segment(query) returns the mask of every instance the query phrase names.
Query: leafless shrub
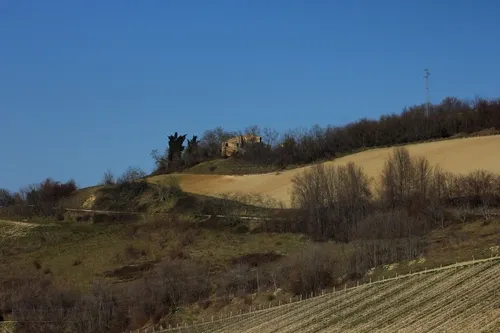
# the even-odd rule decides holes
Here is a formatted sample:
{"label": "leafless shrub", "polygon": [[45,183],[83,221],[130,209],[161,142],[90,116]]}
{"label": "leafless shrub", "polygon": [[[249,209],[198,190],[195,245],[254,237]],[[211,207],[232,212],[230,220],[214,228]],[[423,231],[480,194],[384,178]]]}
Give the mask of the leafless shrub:
{"label": "leafless shrub", "polygon": [[283,259],[283,261],[276,266],[276,273],[274,273],[278,280],[280,285],[297,294],[307,293],[322,289],[334,283],[336,277],[344,275],[345,269],[339,259],[339,248],[332,244],[317,244],[311,245],[300,252]]}
{"label": "leafless shrub", "polygon": [[190,257],[186,251],[185,247],[194,243],[197,237],[200,233],[200,229],[188,229],[184,231],[179,231],[179,235],[177,237],[177,242],[173,244],[169,251],[169,256],[172,260],[181,259],[189,259]]}
{"label": "leafless shrub", "polygon": [[104,185],[113,185],[117,182],[115,182],[115,178],[110,169],[106,170],[101,181],[101,184]]}
{"label": "leafless shrub", "polygon": [[51,284],[49,278],[38,276],[29,279],[19,280],[15,285],[5,306],[9,307],[13,318],[17,323],[17,329],[21,332],[72,332],[81,333],[88,332],[92,333],[103,332],[123,331],[128,325],[125,309],[120,307],[109,286],[98,283],[93,286],[88,295],[82,295],[75,291],[59,288]]}
{"label": "leafless shrub", "polygon": [[490,205],[489,207],[489,202],[483,199],[482,201],[483,201],[479,208],[479,210],[482,216],[485,220],[490,220],[492,216],[492,211]]}
{"label": "leafless shrub", "polygon": [[425,234],[430,228],[429,222],[422,216],[416,215],[410,215],[407,210],[401,208],[397,209],[379,210],[372,213],[359,222],[357,226],[353,228],[353,238],[358,240],[361,239],[394,239],[410,237]]}
{"label": "leafless shrub", "polygon": [[463,223],[467,222],[468,218],[472,215],[473,212],[469,202],[462,202],[456,209],[456,217]]}
{"label": "leafless shrub", "polygon": [[130,183],[141,179],[145,177],[146,173],[142,170],[140,168],[134,167],[128,167],[124,172],[117,180],[116,183],[121,184]]}
{"label": "leafless shrub", "polygon": [[245,264],[237,264],[231,268],[220,278],[220,282],[218,283],[220,287],[220,293],[227,296],[234,295],[239,296],[256,291],[258,286],[257,277],[257,272],[250,267],[249,265]]}
{"label": "leafless shrub", "polygon": [[455,203],[462,204],[460,203],[469,202],[472,207],[483,207],[486,209],[489,207],[498,206],[500,203],[500,197],[499,176],[486,170],[476,170],[465,175],[458,175],[454,177],[453,184],[453,195]]}
{"label": "leafless shrub", "polygon": [[179,182],[178,178],[170,176],[156,183],[154,187],[155,191],[155,195],[156,201],[161,202],[165,202],[174,197],[179,196],[182,192]]}
{"label": "leafless shrub", "polygon": [[155,289],[156,293],[155,297],[157,297],[175,313],[179,305],[192,302],[196,302],[208,297],[211,290],[211,286],[209,282],[209,275],[206,267],[195,263],[191,261],[177,260],[172,261],[165,261],[160,264],[154,275],[146,280]]}
{"label": "leafless shrub", "polygon": [[354,241],[351,245],[353,249],[350,253],[349,259],[348,276],[351,280],[362,278],[369,269],[380,265],[415,259],[422,251],[426,245],[424,237],[413,236],[415,237],[409,237],[393,239],[379,239],[363,240]]}

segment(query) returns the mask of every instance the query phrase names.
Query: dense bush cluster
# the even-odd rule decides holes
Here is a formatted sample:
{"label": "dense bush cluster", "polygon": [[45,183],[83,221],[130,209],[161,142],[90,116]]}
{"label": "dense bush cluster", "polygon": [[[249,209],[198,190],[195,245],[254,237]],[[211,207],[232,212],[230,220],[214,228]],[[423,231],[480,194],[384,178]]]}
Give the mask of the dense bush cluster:
{"label": "dense bush cluster", "polygon": [[53,284],[49,278],[35,274],[31,277],[22,279],[10,283],[10,293],[0,293],[0,306],[5,314],[10,313],[17,322],[17,331],[33,333],[44,332],[50,333],[69,332],[118,332],[127,325],[127,307],[120,304],[116,296],[112,293],[110,288],[101,284],[95,284],[88,294],[83,295],[76,291],[59,287]]}
{"label": "dense bush cluster", "polygon": [[375,193],[370,192],[370,184],[362,169],[351,163],[345,166],[329,166],[317,165],[293,178],[292,198],[293,203],[303,214],[299,226],[301,231],[306,233],[318,240],[334,239],[343,242],[347,242],[372,235],[378,238],[402,238],[418,236],[435,227],[443,227],[451,208],[456,210],[479,208],[486,212],[491,207],[498,207],[500,203],[500,176],[484,170],[477,170],[465,175],[454,175],[443,171],[437,166],[431,166],[425,158],[412,158],[406,148],[396,148],[385,164]]}
{"label": "dense bush cluster", "polygon": [[0,189],[0,208],[5,208],[14,204],[15,202],[15,195],[8,190],[6,189]]}
{"label": "dense bush cluster", "polygon": [[147,175],[140,168],[128,167],[125,172],[114,181],[114,177],[111,172],[106,171],[103,177],[102,185],[104,185],[97,193],[93,208],[103,210],[123,211],[142,212],[178,198],[183,194],[176,178],[168,178],[154,184],[148,182],[143,178]]}
{"label": "dense bush cluster", "polygon": [[429,116],[425,117],[425,105],[420,105],[404,109],[401,114],[384,115],[377,120],[362,119],[344,126],[336,127],[330,126],[323,128],[316,126],[309,130],[297,130],[288,132],[283,135],[278,145],[274,147],[256,147],[255,151],[243,158],[259,163],[275,164],[283,167],[292,164],[303,164],[352,152],[364,148],[380,146],[389,146],[436,139],[462,136],[483,131],[487,133],[496,133],[496,129],[500,129],[500,100],[477,99],[469,102],[459,100],[455,98],[446,98],[439,104],[431,106]]}
{"label": "dense bush cluster", "polygon": [[63,183],[48,178],[38,184],[31,185],[15,193],[10,193],[7,189],[0,190],[0,214],[6,216],[19,217],[42,216],[52,216],[58,213],[57,207],[61,199],[69,197],[78,189],[74,179]]}
{"label": "dense bush cluster", "polygon": [[371,196],[368,178],[360,167],[351,163],[345,166],[334,167],[326,167],[320,164],[313,167],[292,180],[293,184],[292,203],[297,207],[305,211],[310,223],[305,224],[304,232],[324,240],[329,239],[334,235],[337,240],[348,241],[349,237],[347,231],[351,225],[356,225],[368,212]]}

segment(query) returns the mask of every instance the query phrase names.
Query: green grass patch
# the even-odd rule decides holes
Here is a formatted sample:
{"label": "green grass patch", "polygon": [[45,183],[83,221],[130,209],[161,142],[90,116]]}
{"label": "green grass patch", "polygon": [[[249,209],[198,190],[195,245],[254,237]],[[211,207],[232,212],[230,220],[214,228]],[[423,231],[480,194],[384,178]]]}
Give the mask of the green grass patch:
{"label": "green grass patch", "polygon": [[257,234],[237,234],[229,232],[221,232],[218,230],[207,230],[205,229],[201,231],[194,244],[188,248],[189,253],[192,257],[209,263],[219,267],[226,266],[232,259],[246,255],[256,253],[274,252],[278,254],[285,255],[296,252],[303,248],[309,243],[306,237],[296,234],[263,233]]}
{"label": "green grass patch", "polygon": [[220,158],[200,163],[183,171],[183,173],[198,174],[209,174],[230,175],[234,175],[257,174],[278,171],[279,167],[272,165],[265,165],[252,163],[235,157],[228,158]]}
{"label": "green grass patch", "polygon": [[[307,240],[300,235],[286,234],[237,234],[228,229],[213,230],[200,228],[194,229],[187,225],[174,227],[167,222],[156,221],[127,223],[101,224],[53,223],[30,228],[7,224],[0,224],[0,231],[2,235],[17,233],[17,237],[4,237],[0,243],[0,263],[4,269],[0,276],[0,280],[8,279],[13,274],[32,274],[38,270],[50,274],[55,282],[62,285],[72,285],[80,289],[85,289],[96,279],[109,279],[116,283],[121,279],[114,279],[110,273],[124,268],[157,262],[164,258],[188,258],[209,263],[214,269],[222,268],[230,263],[232,259],[242,255],[263,252],[273,252],[285,254],[298,250]],[[179,223],[192,223],[189,221],[180,221]],[[142,272],[137,272],[137,279]]]}

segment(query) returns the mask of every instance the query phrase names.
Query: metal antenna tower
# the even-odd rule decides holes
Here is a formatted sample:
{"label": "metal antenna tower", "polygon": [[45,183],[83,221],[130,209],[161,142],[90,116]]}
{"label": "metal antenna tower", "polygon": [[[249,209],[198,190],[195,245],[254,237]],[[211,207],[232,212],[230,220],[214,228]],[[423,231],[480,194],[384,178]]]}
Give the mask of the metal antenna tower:
{"label": "metal antenna tower", "polygon": [[430,73],[428,69],[427,68],[424,70],[425,74],[423,78],[425,78],[426,99],[426,117],[430,116],[429,115],[430,104],[429,89],[429,77]]}

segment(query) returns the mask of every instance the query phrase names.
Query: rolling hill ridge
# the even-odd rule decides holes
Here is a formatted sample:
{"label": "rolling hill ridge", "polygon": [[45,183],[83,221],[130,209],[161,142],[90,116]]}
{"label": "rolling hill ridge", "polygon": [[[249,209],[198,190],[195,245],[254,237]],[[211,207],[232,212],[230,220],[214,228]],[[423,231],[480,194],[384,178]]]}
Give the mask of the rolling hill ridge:
{"label": "rolling hill ridge", "polygon": [[[464,174],[479,169],[484,169],[496,173],[500,173],[500,136],[486,136],[480,137],[467,138],[406,145],[412,156],[422,156],[428,159],[432,165],[438,165],[447,171],[459,174]],[[258,194],[268,196],[289,206],[293,177],[312,166],[277,172],[248,175],[207,175],[183,173],[174,174],[178,179],[181,187],[185,192],[214,196],[219,196],[224,193]],[[393,148],[379,148],[361,152],[323,163],[327,165],[341,165],[353,162],[362,167],[365,173],[373,179],[372,186],[376,186],[377,179],[383,167]],[[148,181],[156,182],[167,176],[153,176]]]}

